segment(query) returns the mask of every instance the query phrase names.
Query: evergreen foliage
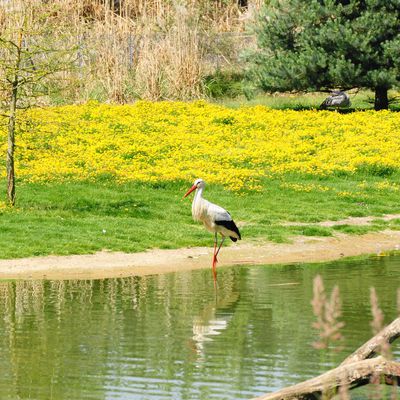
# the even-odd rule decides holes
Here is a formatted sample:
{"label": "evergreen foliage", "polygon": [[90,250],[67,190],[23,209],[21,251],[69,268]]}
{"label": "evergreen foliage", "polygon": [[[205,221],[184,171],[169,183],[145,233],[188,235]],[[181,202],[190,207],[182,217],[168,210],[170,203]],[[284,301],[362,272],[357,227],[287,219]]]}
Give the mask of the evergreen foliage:
{"label": "evergreen foliage", "polygon": [[347,90],[351,88],[367,88],[375,91],[375,110],[388,108],[387,90],[400,85],[400,0],[312,0],[306,2],[302,0],[271,0],[262,10],[255,25],[259,49],[248,54],[248,60],[251,64],[250,75],[266,92],[285,91],[326,91],[336,88]]}

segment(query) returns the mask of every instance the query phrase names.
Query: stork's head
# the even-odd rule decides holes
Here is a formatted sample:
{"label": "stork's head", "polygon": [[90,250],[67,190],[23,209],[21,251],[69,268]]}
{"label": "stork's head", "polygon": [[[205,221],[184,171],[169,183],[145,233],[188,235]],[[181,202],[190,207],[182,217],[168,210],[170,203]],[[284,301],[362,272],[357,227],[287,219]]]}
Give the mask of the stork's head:
{"label": "stork's head", "polygon": [[185,198],[186,197],[195,190],[199,188],[204,188],[205,186],[205,182],[201,179],[196,179],[194,182],[193,186],[189,189],[183,197]]}

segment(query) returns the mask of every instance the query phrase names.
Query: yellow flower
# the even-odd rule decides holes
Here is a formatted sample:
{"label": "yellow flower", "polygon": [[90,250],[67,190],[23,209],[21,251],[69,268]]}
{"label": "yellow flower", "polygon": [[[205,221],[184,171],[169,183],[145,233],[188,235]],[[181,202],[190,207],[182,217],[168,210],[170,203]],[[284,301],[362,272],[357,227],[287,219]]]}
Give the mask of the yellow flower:
{"label": "yellow flower", "polygon": [[[320,176],[364,170],[376,172],[400,168],[400,113],[371,111],[344,114],[310,111],[273,110],[262,106],[244,107],[235,110],[202,101],[189,103],[179,102],[152,102],[140,101],[132,105],[113,105],[91,102],[84,105],[74,105],[28,110],[20,115],[18,123],[16,155],[16,167],[19,178],[26,181],[35,182],[74,180],[94,180],[108,176],[119,182],[136,181],[149,182],[182,180],[191,181],[198,176],[212,183],[224,184],[229,189],[237,191],[244,189],[259,190],[261,178],[296,172]],[[329,191],[328,187],[313,184],[297,186],[292,184],[291,189],[302,191]],[[0,124],[0,154],[6,154],[6,130],[4,124]],[[381,183],[377,188],[399,190],[397,185]],[[3,169],[1,177],[6,176]]]}

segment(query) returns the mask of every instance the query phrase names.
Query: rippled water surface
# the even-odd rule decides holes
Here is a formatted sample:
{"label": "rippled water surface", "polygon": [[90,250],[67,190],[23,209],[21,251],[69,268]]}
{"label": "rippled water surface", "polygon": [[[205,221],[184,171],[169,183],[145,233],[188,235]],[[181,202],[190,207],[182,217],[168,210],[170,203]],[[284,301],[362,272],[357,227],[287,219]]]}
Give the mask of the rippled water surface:
{"label": "rippled water surface", "polygon": [[[30,281],[0,282],[0,399],[6,399],[198,399],[248,399],[309,378],[334,366],[371,336],[370,320],[369,287],[375,286],[387,323],[396,317],[396,291],[400,284],[400,256],[359,261],[345,261],[321,265],[249,266],[219,269],[219,292],[216,299],[210,270],[152,276],[88,281]],[[314,318],[310,303],[312,296],[312,281],[316,274],[322,274],[328,292],[337,283],[340,288],[345,323],[343,348],[341,352],[315,350],[312,346],[317,334],[311,327]],[[394,346],[395,356],[400,357],[399,344]]]}

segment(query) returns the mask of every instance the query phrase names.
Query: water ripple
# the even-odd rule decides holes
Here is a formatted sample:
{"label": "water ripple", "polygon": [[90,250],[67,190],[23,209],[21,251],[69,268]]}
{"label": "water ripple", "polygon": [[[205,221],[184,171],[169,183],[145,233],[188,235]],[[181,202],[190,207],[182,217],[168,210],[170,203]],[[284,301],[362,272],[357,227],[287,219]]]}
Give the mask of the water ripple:
{"label": "water ripple", "polygon": [[[219,290],[216,298],[209,271],[196,271],[141,278],[137,277],[91,281],[32,281],[0,282],[0,352],[0,385],[1,399],[124,399],[248,399],[312,377],[338,364],[347,355],[371,336],[369,294],[370,287],[375,285],[386,322],[396,317],[396,292],[400,276],[400,257],[362,261],[332,263],[323,265],[251,266],[224,268],[219,271]],[[340,288],[345,326],[342,352],[315,350],[311,345],[319,336],[311,327],[314,320],[310,303],[313,294],[312,281],[317,273],[322,275],[328,293],[336,283]],[[394,356],[400,357],[400,343],[393,345]]]}

